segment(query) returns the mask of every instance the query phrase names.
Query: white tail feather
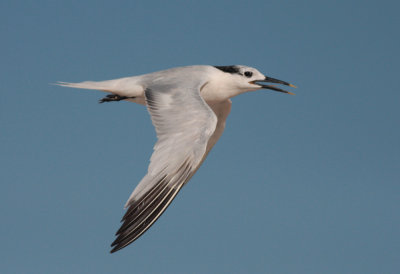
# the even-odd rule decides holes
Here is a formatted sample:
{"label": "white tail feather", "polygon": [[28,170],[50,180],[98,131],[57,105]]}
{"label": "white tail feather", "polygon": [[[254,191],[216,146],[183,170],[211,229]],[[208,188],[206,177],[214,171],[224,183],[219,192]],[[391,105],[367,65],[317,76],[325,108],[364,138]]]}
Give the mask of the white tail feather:
{"label": "white tail feather", "polygon": [[56,85],[73,88],[89,89],[94,90],[99,90],[116,94],[121,96],[134,97],[144,97],[144,88],[137,83],[137,77],[127,77],[118,79],[103,81],[86,81],[77,83],[63,82],[57,82]]}
{"label": "white tail feather", "polygon": [[55,84],[61,86],[66,87],[75,88],[88,89],[97,90],[110,91],[111,93],[111,90],[109,90],[109,86],[105,85],[101,82],[87,81],[78,83],[62,82],[58,82]]}

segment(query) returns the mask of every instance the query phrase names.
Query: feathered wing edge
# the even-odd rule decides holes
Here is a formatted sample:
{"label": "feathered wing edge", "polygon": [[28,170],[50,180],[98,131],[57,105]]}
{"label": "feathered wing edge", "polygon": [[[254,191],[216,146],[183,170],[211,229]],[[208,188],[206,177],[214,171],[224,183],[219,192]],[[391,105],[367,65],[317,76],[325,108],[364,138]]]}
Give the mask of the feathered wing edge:
{"label": "feathered wing edge", "polygon": [[[134,241],[150,228],[167,208],[185,183],[190,179],[197,169],[206,151],[207,142],[215,130],[217,122],[216,116],[200,96],[199,91],[189,99],[192,104],[188,104],[183,116],[175,111],[175,106],[162,103],[166,99],[167,94],[153,93],[147,89],[145,94],[148,107],[159,138],[152,156],[152,161],[159,158],[155,156],[159,153],[166,153],[171,157],[175,156],[182,159],[173,170],[174,165],[167,164],[162,168],[151,168],[155,162],[151,162],[150,168],[152,170],[158,170],[154,176],[154,172],[148,173],[143,179],[138,186],[149,185],[151,187],[143,192],[138,196],[134,195],[129,198],[127,205],[128,209],[121,221],[124,222],[116,234],[117,238],[112,244],[111,254],[125,247]],[[195,145],[190,137],[190,143],[179,142],[179,140],[173,141],[176,145],[193,148],[189,150],[185,149],[183,155],[172,155],[177,153],[175,146],[169,147],[164,143],[175,136],[169,136],[166,140],[165,129],[168,133],[171,130],[181,132],[180,136],[202,135]],[[199,120],[199,124],[193,125],[193,115]],[[173,103],[183,106],[179,99]],[[163,120],[170,118],[167,123]],[[195,105],[197,110],[193,111]],[[179,162],[174,161],[175,164]]]}
{"label": "feathered wing edge", "polygon": [[158,219],[167,208],[185,183],[190,177],[191,172],[190,161],[186,161],[177,171],[175,175],[164,175],[157,179],[158,181],[151,190],[149,190],[141,199],[132,201],[127,211],[122,219],[123,223],[119,230],[116,232],[117,238],[112,244],[113,249],[110,251],[113,253],[127,246],[138,238],[151,227],[154,222]]}

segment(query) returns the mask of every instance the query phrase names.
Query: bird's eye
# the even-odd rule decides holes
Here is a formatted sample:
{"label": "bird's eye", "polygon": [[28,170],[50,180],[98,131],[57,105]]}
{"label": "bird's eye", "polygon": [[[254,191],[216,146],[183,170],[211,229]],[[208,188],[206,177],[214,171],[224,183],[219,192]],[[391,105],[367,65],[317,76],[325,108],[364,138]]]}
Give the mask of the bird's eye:
{"label": "bird's eye", "polygon": [[245,71],[244,73],[244,77],[245,76],[249,78],[252,77],[253,73],[250,71]]}

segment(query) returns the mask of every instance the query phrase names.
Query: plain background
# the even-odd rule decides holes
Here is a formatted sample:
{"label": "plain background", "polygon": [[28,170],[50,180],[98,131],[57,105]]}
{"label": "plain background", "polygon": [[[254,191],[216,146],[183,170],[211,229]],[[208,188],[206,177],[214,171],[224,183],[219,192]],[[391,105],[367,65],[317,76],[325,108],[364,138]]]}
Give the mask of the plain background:
{"label": "plain background", "polygon": [[[206,1],[5,1],[0,3],[0,88],[0,181],[0,273],[400,273],[400,268],[400,151],[399,28],[399,1]],[[145,107],[126,102],[98,104],[103,92],[61,88],[50,84],[59,81],[103,80],[147,73],[172,67],[193,64],[227,65],[242,64],[256,67],[267,75],[297,84],[296,97],[264,90],[233,98],[233,106],[226,131],[201,168],[157,223],[134,244],[112,255],[108,253],[127,198],[145,173],[156,136]]]}

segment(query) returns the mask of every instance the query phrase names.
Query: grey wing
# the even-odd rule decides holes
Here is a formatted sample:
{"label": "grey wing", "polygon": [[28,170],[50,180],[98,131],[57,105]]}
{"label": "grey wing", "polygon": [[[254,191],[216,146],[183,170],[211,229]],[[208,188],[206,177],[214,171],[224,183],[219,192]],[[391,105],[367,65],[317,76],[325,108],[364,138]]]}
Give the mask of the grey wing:
{"label": "grey wing", "polygon": [[158,219],[175,197],[181,188],[191,177],[199,166],[206,151],[207,144],[216,127],[217,119],[214,113],[200,96],[199,88],[174,88],[164,89],[156,87],[145,91],[147,106],[157,133],[158,140],[154,147],[154,151],[151,157],[148,172],[133,192],[126,204],[128,209],[122,220],[123,224],[116,234],[117,238],[112,244],[111,253],[127,246],[139,237]]}

